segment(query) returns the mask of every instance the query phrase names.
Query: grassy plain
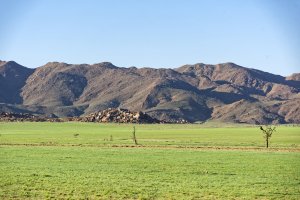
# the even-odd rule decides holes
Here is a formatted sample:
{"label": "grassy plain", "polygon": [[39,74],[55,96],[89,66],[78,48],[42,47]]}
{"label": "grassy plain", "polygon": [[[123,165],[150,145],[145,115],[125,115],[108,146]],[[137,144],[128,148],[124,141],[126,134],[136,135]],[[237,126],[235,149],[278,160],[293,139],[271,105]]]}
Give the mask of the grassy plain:
{"label": "grassy plain", "polygon": [[262,135],[257,127],[214,124],[172,125],[136,125],[136,132],[140,148],[130,148],[133,144],[131,137],[133,125],[78,123],[0,123],[0,199],[127,199],[299,199],[300,195],[300,127],[279,126],[271,139],[271,149],[265,150]]}
{"label": "grassy plain", "polygon": [[[160,146],[184,146],[188,147],[195,146],[214,146],[221,147],[225,146],[240,147],[264,147],[264,142],[262,134],[258,127],[252,126],[246,126],[227,124],[179,124],[152,124],[144,125],[122,124],[107,124],[85,123],[31,123],[28,122],[24,123],[0,123],[0,144],[20,144],[57,145],[109,146],[116,145],[133,145],[132,136],[133,126],[136,126],[136,133],[138,141],[141,145],[147,146],[151,145]],[[275,147],[300,148],[300,127],[283,126],[279,126],[271,139],[271,147]]]}

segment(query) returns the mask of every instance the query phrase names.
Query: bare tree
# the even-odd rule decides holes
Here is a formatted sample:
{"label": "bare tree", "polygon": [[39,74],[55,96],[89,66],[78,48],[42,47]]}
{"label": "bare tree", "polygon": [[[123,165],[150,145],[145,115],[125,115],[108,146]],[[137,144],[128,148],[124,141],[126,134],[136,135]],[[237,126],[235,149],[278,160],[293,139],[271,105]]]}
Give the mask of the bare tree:
{"label": "bare tree", "polygon": [[261,125],[260,128],[260,130],[263,132],[266,143],[266,148],[270,147],[269,146],[269,142],[271,137],[274,131],[275,133],[276,131],[276,127],[274,126],[275,127],[270,126],[266,126],[264,129]]}
{"label": "bare tree", "polygon": [[138,146],[138,144],[136,136],[136,130],[134,125],[133,130],[133,140],[136,146],[137,144]]}

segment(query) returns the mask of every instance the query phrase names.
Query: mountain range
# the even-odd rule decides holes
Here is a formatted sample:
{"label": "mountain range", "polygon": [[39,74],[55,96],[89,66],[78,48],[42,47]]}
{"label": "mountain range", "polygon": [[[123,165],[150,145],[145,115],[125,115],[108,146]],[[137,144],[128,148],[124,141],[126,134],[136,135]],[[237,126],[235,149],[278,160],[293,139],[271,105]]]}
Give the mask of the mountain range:
{"label": "mountain range", "polygon": [[108,62],[104,62],[92,65],[86,64],[71,64],[55,62],[50,62],[43,66],[34,69],[25,67],[13,61],[0,61],[0,111],[7,112],[28,113],[56,117],[62,117],[81,116],[109,108],[124,108],[134,111],[142,111],[160,120],[173,121],[184,119],[190,122],[202,122],[210,120],[215,121],[257,124],[282,123],[300,123],[300,73],[285,77],[250,68],[246,68],[232,63],[226,63],[211,65],[200,63],[192,65],[185,65],[178,68],[170,69],[162,68],[158,69],[154,68],[118,67]]}

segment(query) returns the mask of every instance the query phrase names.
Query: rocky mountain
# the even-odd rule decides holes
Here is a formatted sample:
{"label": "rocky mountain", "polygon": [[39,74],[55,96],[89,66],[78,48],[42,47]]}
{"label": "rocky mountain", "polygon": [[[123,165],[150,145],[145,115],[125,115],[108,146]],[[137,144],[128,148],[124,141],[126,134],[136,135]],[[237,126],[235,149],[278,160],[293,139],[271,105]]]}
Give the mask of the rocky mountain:
{"label": "rocky mountain", "polygon": [[20,65],[15,62],[11,61],[8,62],[0,61],[0,103],[21,104],[22,102],[22,97],[20,96],[22,87],[24,86],[27,79],[34,71],[33,69],[27,68]]}
{"label": "rocky mountain", "polygon": [[74,116],[82,116],[110,108],[123,108],[134,111],[142,111],[155,118],[167,121],[187,120],[191,122],[211,120],[244,123],[264,124],[269,123],[300,123],[300,78],[298,73],[287,77],[280,76],[254,69],[245,68],[232,63],[226,63],[214,65],[208,65],[201,63],[193,65],[187,65],[174,69],[137,68],[133,67],[127,68],[117,67],[110,63],[106,62],[91,65],[85,64],[78,65],[54,62],[50,62],[43,66],[33,69],[26,68],[14,62],[6,62],[0,61],[0,111],[27,113],[61,117]]}

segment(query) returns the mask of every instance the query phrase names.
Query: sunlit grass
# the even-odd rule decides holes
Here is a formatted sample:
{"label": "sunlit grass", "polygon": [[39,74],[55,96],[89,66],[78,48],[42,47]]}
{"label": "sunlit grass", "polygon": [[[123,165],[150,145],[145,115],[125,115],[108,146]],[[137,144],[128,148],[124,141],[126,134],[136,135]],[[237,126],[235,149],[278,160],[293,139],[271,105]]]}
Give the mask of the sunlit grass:
{"label": "sunlit grass", "polygon": [[[271,149],[266,151],[262,134],[257,127],[249,126],[240,126],[216,124],[211,125],[190,124],[186,125],[157,125],[109,124],[79,123],[0,123],[0,199],[299,199],[300,193],[300,155],[299,151],[300,139],[299,127],[279,126],[271,139]],[[140,148],[130,148],[134,145],[132,137],[133,126],[136,126],[136,132]],[[217,147],[213,151],[205,147]],[[234,149],[229,151],[225,148]],[[199,149],[193,147],[204,147]]]}
{"label": "sunlit grass", "polygon": [[266,152],[213,151],[200,151],[168,149],[131,149],[84,147],[1,147],[0,154],[0,198],[31,198],[39,199],[50,198],[67,198],[82,199],[88,197],[92,199],[102,198],[107,199],[191,199],[200,198],[209,199],[213,198],[226,199],[297,199],[300,194],[300,173],[299,169],[300,163],[300,153]]}
{"label": "sunlit grass", "polygon": [[[136,133],[139,144],[146,146],[148,145],[169,146],[213,146],[258,147],[264,147],[264,142],[263,135],[258,127],[223,127],[213,128],[197,124],[169,125],[156,124],[144,125],[122,124],[107,124],[85,123],[0,123],[0,144],[29,144],[54,145],[67,144],[103,146],[116,145],[133,145],[132,136],[133,126],[136,126]],[[298,148],[300,144],[300,127],[295,127],[279,126],[271,139],[270,147],[281,147]]]}

